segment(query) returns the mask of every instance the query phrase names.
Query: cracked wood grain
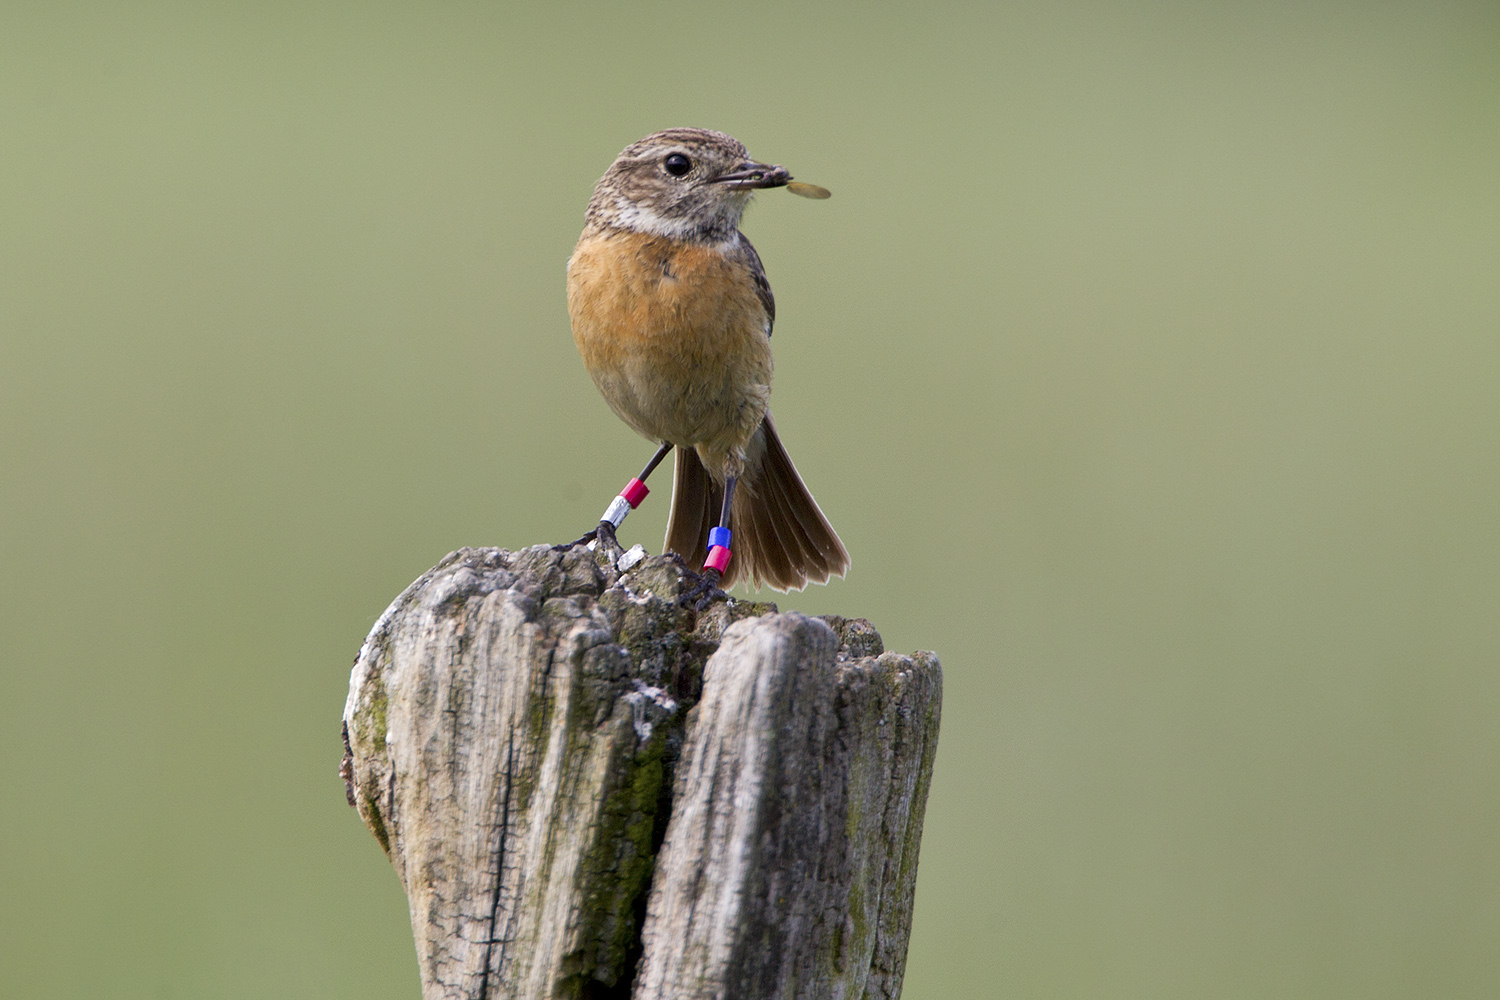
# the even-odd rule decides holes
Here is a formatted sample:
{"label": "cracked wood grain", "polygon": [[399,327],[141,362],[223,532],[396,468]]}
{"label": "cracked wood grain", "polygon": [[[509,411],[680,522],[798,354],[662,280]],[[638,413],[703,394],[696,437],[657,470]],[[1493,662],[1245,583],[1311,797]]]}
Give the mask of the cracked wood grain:
{"label": "cracked wood grain", "polygon": [[880,998],[900,996],[922,818],[936,745],[941,681],[936,657],[891,654],[839,662],[840,638],[825,622],[793,613],[735,623],[706,667],[702,699],[690,720],[665,841],[659,854],[644,931],[644,962],[634,996],[640,1000],[737,997]]}
{"label": "cracked wood grain", "polygon": [[376,624],[355,662],[344,717],[347,795],[389,857],[407,893],[425,998],[642,998],[899,997],[910,923],[921,823],[937,739],[942,674],[935,656],[886,654],[868,622],[777,613],[773,605],[731,602],[698,616],[677,606],[684,573],[668,558],[636,559],[626,572],[580,548],[559,554],[540,546],[529,550],[465,549],[453,554],[406,589]]}

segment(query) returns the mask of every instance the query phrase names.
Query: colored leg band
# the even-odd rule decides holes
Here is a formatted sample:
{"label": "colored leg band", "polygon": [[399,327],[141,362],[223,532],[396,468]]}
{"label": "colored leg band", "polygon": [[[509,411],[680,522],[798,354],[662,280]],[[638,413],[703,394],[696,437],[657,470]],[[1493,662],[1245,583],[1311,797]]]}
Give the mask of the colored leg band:
{"label": "colored leg band", "polygon": [[638,506],[650,492],[647,486],[638,478],[633,478],[617,497],[613,499],[601,519],[610,523],[619,528],[630,511]]}
{"label": "colored leg band", "polygon": [[612,501],[600,519],[603,522],[610,522],[616,529],[622,524],[631,509],[630,503],[622,496],[617,496]]}
{"label": "colored leg band", "polygon": [[727,549],[731,548],[731,533],[730,529],[723,527],[714,527],[710,529],[708,540],[708,546],[711,548],[717,546]]}
{"label": "colored leg band", "polygon": [[726,547],[715,545],[709,549],[703,569],[714,569],[722,574],[727,568],[731,559],[731,551]]}
{"label": "colored leg band", "polygon": [[631,509],[637,508],[649,493],[647,486],[638,478],[633,478],[619,495],[627,501]]}

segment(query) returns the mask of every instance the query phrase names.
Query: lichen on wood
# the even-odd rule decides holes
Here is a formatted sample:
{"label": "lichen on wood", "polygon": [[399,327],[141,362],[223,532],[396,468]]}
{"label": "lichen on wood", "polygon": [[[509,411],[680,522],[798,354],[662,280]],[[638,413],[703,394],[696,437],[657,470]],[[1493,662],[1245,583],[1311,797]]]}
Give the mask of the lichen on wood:
{"label": "lichen on wood", "polygon": [[[941,674],[935,657],[886,654],[869,622],[776,614],[775,605],[730,600],[699,615],[678,605],[685,583],[680,563],[664,557],[637,559],[622,573],[611,559],[581,547],[559,552],[540,546],[525,550],[462,549],[407,587],[376,624],[356,659],[344,718],[348,796],[388,856],[407,891],[425,998],[696,996],[899,996],[922,815],[936,737]],[[701,890],[714,898],[717,923],[674,923],[673,901]],[[726,829],[761,846],[735,853],[737,868],[720,870],[709,855]],[[691,967],[673,956],[684,948],[717,959]],[[768,963],[766,941],[782,959]],[[695,815],[713,818],[699,831]]]}

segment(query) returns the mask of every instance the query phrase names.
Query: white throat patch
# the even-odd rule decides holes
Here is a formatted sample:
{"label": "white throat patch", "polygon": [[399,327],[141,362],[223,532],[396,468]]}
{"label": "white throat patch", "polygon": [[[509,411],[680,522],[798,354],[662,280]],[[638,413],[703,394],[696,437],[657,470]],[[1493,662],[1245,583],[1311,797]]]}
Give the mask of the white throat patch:
{"label": "white throat patch", "polygon": [[[700,231],[702,227],[702,221],[685,217],[669,218],[658,213],[647,206],[618,197],[615,202],[616,212],[610,223],[621,228],[650,235],[675,239],[686,238]],[[742,203],[736,211],[727,205],[720,217],[724,228],[733,232],[745,207]],[[743,200],[748,203],[748,197]]]}

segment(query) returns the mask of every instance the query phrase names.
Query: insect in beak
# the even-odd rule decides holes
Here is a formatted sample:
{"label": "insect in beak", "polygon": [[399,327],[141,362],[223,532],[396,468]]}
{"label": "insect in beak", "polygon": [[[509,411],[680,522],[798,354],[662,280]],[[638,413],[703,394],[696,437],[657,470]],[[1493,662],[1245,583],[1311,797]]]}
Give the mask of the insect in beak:
{"label": "insect in beak", "polygon": [[815,185],[793,181],[786,184],[786,189],[792,193],[807,198],[818,200],[824,200],[831,197],[831,193],[828,189]]}
{"label": "insect in beak", "polygon": [[746,190],[787,186],[793,177],[786,168],[778,165],[768,165],[751,162],[742,165],[738,170],[718,176],[714,179],[714,183],[722,184],[732,190]]}

